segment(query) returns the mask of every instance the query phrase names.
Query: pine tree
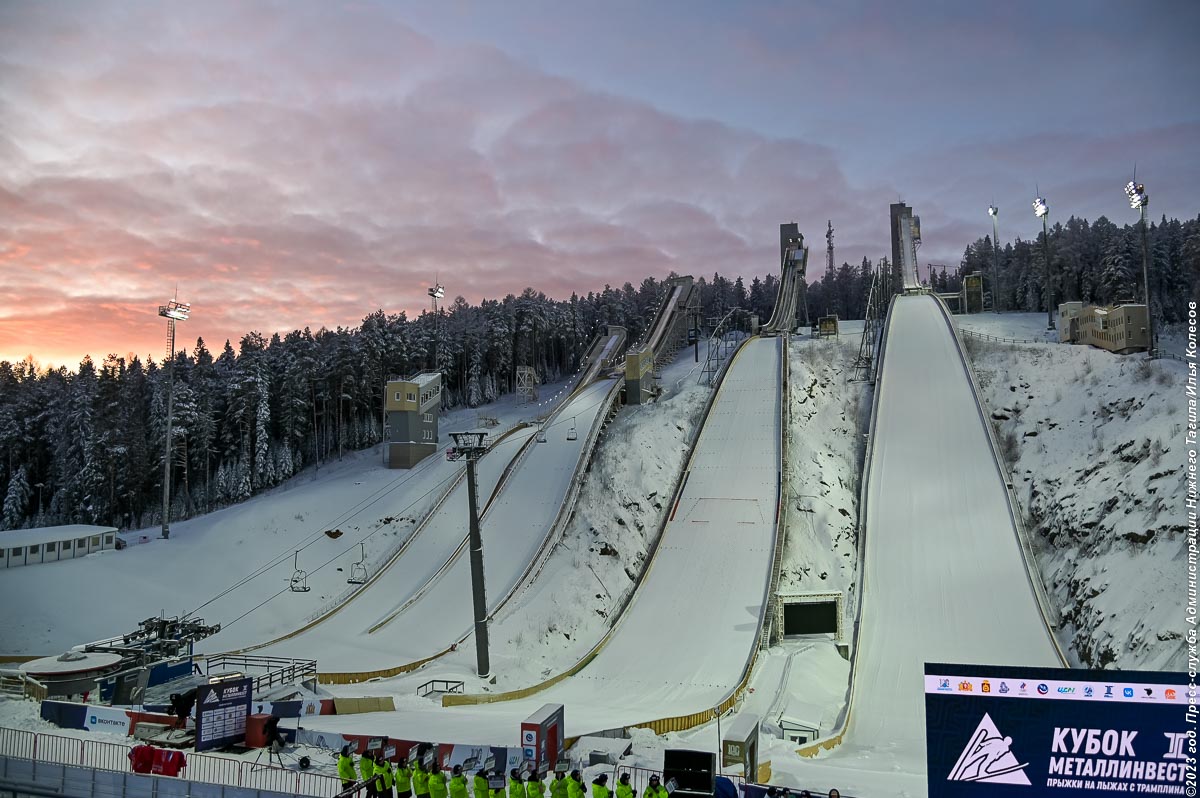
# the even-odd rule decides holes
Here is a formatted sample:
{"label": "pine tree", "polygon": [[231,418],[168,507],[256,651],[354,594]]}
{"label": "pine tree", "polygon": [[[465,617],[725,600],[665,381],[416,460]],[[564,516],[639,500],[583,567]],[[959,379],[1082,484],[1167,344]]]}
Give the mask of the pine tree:
{"label": "pine tree", "polygon": [[23,464],[15,472],[9,482],[2,509],[2,521],[4,529],[16,529],[23,526],[32,492],[28,479],[28,468]]}

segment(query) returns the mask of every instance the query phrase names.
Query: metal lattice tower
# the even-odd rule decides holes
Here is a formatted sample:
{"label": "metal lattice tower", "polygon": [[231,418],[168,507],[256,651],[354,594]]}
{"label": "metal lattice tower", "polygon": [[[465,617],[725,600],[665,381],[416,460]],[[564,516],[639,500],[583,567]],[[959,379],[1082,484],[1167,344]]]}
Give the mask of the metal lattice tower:
{"label": "metal lattice tower", "polygon": [[831,272],[834,268],[834,255],[833,230],[831,220],[827,220],[827,231],[826,235],[827,245],[826,272]]}
{"label": "metal lattice tower", "polygon": [[865,381],[873,383],[875,378],[875,343],[880,329],[884,294],[884,276],[882,268],[878,267],[872,270],[872,279],[868,294],[867,305],[859,352],[854,363],[854,375],[851,381]]}

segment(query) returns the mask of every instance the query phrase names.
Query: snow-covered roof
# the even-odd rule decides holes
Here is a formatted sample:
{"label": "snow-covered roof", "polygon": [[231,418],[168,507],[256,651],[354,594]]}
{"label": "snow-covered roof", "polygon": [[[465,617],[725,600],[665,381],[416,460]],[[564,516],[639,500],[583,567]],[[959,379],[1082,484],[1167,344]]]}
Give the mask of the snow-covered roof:
{"label": "snow-covered roof", "polygon": [[76,524],[50,527],[5,531],[0,533],[0,548],[8,548],[42,544],[44,543],[78,539],[117,531],[115,527]]}
{"label": "snow-covered roof", "polygon": [[410,379],[409,381],[413,382],[422,387],[440,378],[440,373],[435,371],[426,371],[418,374]]}

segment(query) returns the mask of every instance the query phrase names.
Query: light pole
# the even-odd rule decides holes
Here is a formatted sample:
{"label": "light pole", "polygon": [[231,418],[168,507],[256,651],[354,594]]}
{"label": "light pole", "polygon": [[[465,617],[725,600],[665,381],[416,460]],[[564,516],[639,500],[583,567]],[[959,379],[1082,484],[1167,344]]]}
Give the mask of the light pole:
{"label": "light pole", "polygon": [[1146,209],[1149,199],[1143,184],[1131,181],[1124,187],[1131,207],[1140,211],[1144,301],[1147,309],[1147,321],[1149,338],[1148,358],[1154,358],[1156,345],[1148,279],[1148,243],[1146,213]]}
{"label": "light pole", "polygon": [[988,208],[988,213],[992,220],[993,226],[993,303],[993,309],[997,314],[999,310],[998,304],[1000,293],[998,277],[999,273],[998,258],[998,238],[997,227],[998,207],[990,204]]}
{"label": "light pole", "polygon": [[469,515],[469,541],[478,677],[486,679],[491,677],[488,645],[487,615],[482,546],[477,503],[476,462],[486,451],[485,432],[451,432],[455,446],[447,451],[447,460],[465,459],[467,464]]}
{"label": "light pole", "polygon": [[427,292],[432,301],[434,317],[434,335],[433,358],[433,370],[440,372],[440,367],[438,361],[439,325],[438,304],[438,300],[443,298],[445,294],[445,289],[443,285],[435,282],[435,286],[429,288]]}
{"label": "light pole", "polygon": [[1047,304],[1047,330],[1055,329],[1053,313],[1054,309],[1053,302],[1051,274],[1051,258],[1048,234],[1047,218],[1049,209],[1044,197],[1036,196],[1033,205],[1035,215],[1043,222],[1045,261],[1045,300]]}
{"label": "light pole", "polygon": [[163,483],[161,539],[168,539],[170,531],[170,484],[172,445],[173,380],[175,357],[175,322],[188,320],[190,313],[190,303],[181,303],[173,299],[166,305],[159,306],[158,314],[167,319],[168,333],[167,357],[169,362],[169,371],[166,420]]}

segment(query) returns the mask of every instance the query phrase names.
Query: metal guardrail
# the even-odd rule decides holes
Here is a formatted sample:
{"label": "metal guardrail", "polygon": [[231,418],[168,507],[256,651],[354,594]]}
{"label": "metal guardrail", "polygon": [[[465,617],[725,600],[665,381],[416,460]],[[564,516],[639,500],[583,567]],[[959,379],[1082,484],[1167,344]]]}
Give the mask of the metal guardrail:
{"label": "metal guardrail", "polygon": [[428,681],[417,688],[416,692],[419,697],[425,697],[433,693],[446,694],[460,694],[464,692],[466,684],[462,681],[444,680],[435,679]]}
{"label": "metal guardrail", "polygon": [[[0,762],[8,761],[0,769],[4,781],[15,781],[19,775],[28,783],[43,784],[38,768],[48,768],[51,776],[61,773],[62,768],[80,769],[70,783],[76,789],[96,781],[93,772],[120,774],[119,778],[105,778],[109,789],[104,794],[113,796],[134,795],[256,795],[255,791],[269,790],[274,794],[314,796],[331,796],[340,791],[341,781],[334,776],[318,772],[293,770],[207,754],[189,754],[183,777],[165,777],[130,773],[128,754],[133,745],[57,735],[0,727]],[[236,793],[191,786],[201,784],[245,789]],[[153,779],[162,786],[152,792],[147,790],[148,779]],[[12,761],[27,764],[16,767],[11,766]],[[137,781],[126,785],[126,777]],[[87,794],[100,794],[95,790],[86,790]],[[60,794],[73,794],[64,790]]]}
{"label": "metal guardrail", "polygon": [[873,391],[869,425],[862,467],[860,473],[857,532],[856,603],[851,645],[850,669],[847,692],[847,701],[840,715],[834,732],[827,737],[813,741],[797,751],[804,756],[814,756],[824,749],[831,749],[841,744],[849,724],[853,707],[854,685],[859,649],[859,635],[866,589],[865,555],[868,536],[866,522],[868,510],[869,479],[874,457],[874,447],[879,406],[884,386],[884,364],[894,306],[899,294],[893,294],[884,321],[877,355],[876,378]]}
{"label": "metal guardrail", "polygon": [[1022,339],[1002,337],[975,331],[965,327],[954,327],[961,333],[982,340],[1005,343],[1022,344],[1042,344],[1057,343],[1044,339]]}
{"label": "metal guardrail", "polygon": [[244,673],[252,669],[264,670],[268,671],[260,676],[254,676],[254,692],[261,692],[277,685],[289,684],[308,678],[315,678],[317,674],[317,660],[283,658],[264,656],[251,656],[236,654],[219,654],[206,658],[206,671],[211,674],[215,670],[230,668],[240,670]]}
{"label": "metal guardrail", "polygon": [[785,331],[781,337],[778,396],[780,404],[779,417],[780,447],[777,468],[778,477],[775,539],[773,546],[771,572],[769,577],[759,642],[759,648],[767,648],[774,639],[779,637],[774,623],[777,610],[777,591],[780,575],[789,508],[785,486],[789,470],[788,445],[791,419],[790,408],[790,357],[789,353],[790,335]]}

